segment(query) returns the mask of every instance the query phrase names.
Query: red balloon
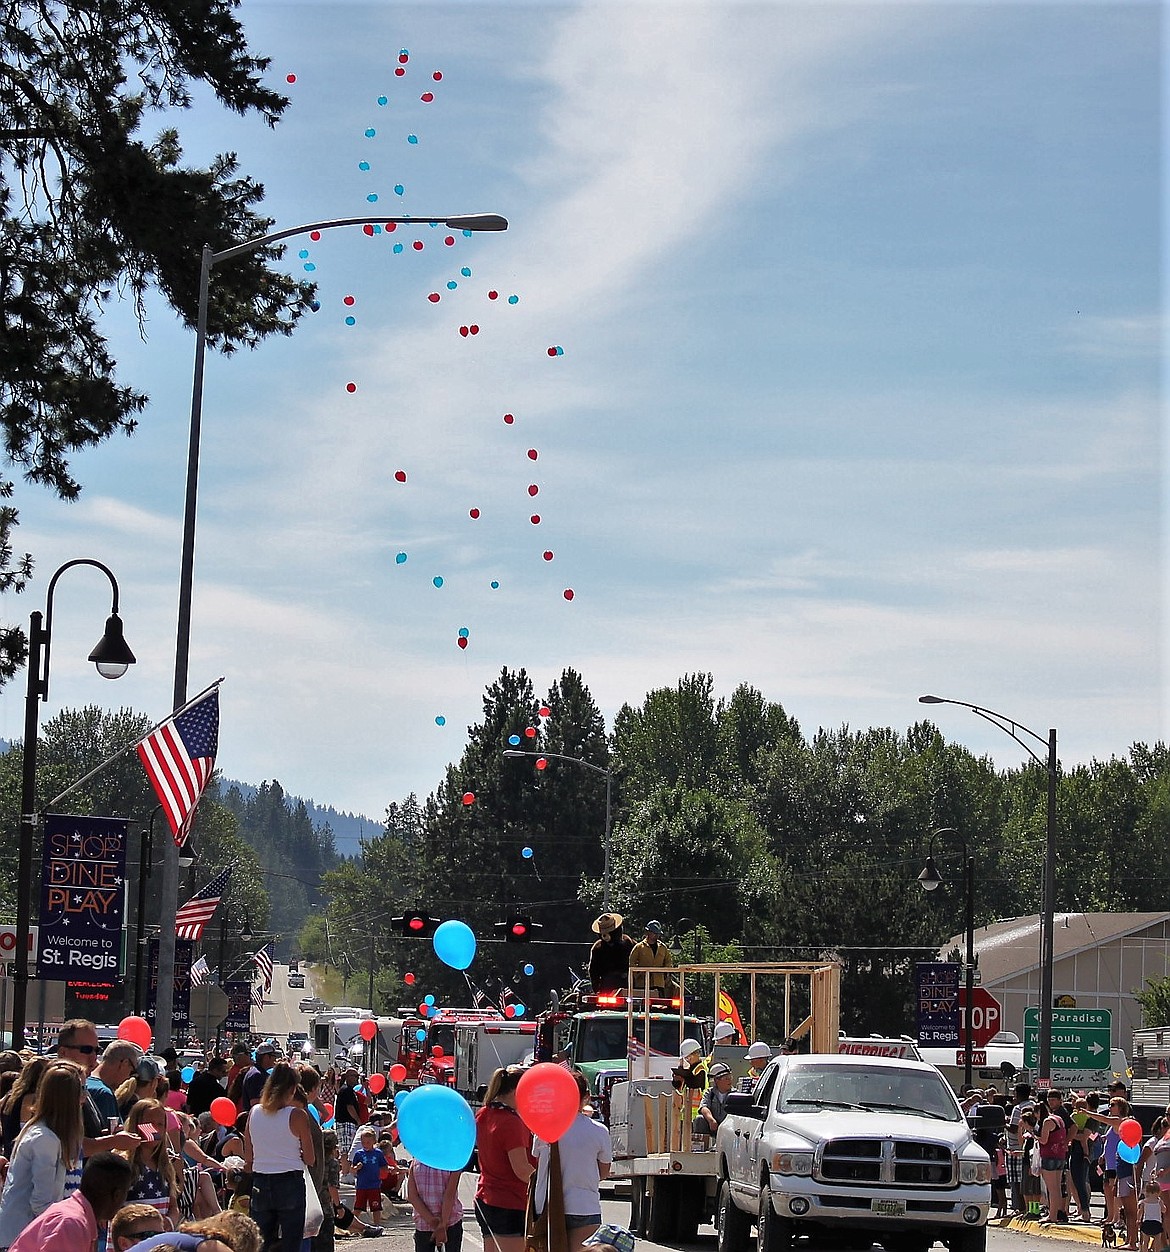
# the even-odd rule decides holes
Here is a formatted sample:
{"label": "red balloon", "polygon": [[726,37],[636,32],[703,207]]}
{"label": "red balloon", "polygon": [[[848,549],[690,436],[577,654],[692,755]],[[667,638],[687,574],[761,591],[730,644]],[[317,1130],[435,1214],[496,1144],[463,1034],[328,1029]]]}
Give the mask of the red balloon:
{"label": "red balloon", "polygon": [[396,1083],[403,1082],[407,1076],[407,1071],[404,1065],[397,1063],[392,1066],[389,1072],[390,1079]]}
{"label": "red balloon", "polygon": [[576,1081],[571,1073],[560,1065],[546,1062],[536,1064],[522,1076],[516,1090],[516,1107],[526,1126],[536,1135],[547,1142],[556,1142],[567,1130],[579,1113],[580,1097]]}
{"label": "red balloon", "polygon": [[535,769],[542,771],[547,768],[548,761],[542,757],[535,760]]}
{"label": "red balloon", "polygon": [[210,1106],[210,1111],[214,1120],[219,1126],[227,1128],[234,1126],[237,1118],[237,1110],[233,1101],[224,1095],[213,1100]]}
{"label": "red balloon", "polygon": [[381,1094],[385,1090],[387,1083],[385,1075],[381,1073],[373,1073],[368,1077],[367,1086],[370,1092],[375,1095]]}
{"label": "red balloon", "polygon": [[153,1037],[152,1030],[148,1022],[143,1017],[131,1015],[123,1018],[118,1027],[117,1038],[121,1040],[127,1040],[137,1045],[145,1052],[149,1052]]}
{"label": "red balloon", "polygon": [[469,791],[464,793],[462,797],[462,802],[464,806],[471,806],[475,801],[475,797],[474,793]]}
{"label": "red balloon", "polygon": [[514,415],[510,413],[505,413],[503,416],[504,423],[510,425],[514,423]]}
{"label": "red balloon", "polygon": [[407,480],[407,476],[406,472],[402,470],[397,470],[394,475],[395,480],[400,483],[405,483]]}
{"label": "red balloon", "polygon": [[437,1044],[432,1046],[431,1051],[433,1057],[440,1057],[444,1054],[442,1045]]}
{"label": "red balloon", "polygon": [[527,452],[527,456],[529,459],[534,461],[538,459],[539,454],[536,449],[529,449]]}
{"label": "red balloon", "polygon": [[421,1016],[426,1017],[429,1007],[424,1001],[418,1005],[418,1011]]}
{"label": "red balloon", "polygon": [[528,493],[531,497],[535,497],[539,492],[539,486],[536,484],[530,484],[528,487]]}
{"label": "red balloon", "polygon": [[1138,1145],[1142,1138],[1142,1130],[1140,1122],[1133,1118],[1127,1118],[1118,1125],[1118,1133],[1119,1137],[1125,1145],[1132,1148]]}
{"label": "red balloon", "polygon": [[571,602],[574,598],[574,591],[570,588],[566,588],[563,593],[564,599]]}
{"label": "red balloon", "polygon": [[415,975],[411,972],[407,972],[404,977],[404,981],[405,981],[407,985],[413,985],[415,981]]}
{"label": "red balloon", "polygon": [[326,1102],[324,1106],[326,1115],[325,1121],[328,1121],[333,1118],[335,1110],[334,1105]]}
{"label": "red balloon", "polygon": [[457,646],[461,649],[466,649],[468,645],[468,638],[465,636],[459,636],[457,639]]}
{"label": "red balloon", "polygon": [[526,737],[531,738],[535,738],[537,733],[536,729],[532,727],[527,727],[524,732]]}
{"label": "red balloon", "polygon": [[368,1042],[373,1040],[378,1032],[376,1022],[370,1019],[366,1019],[361,1022],[359,1026],[359,1034],[363,1040]]}
{"label": "red balloon", "polygon": [[550,716],[550,710],[548,706],[542,705],[538,711],[539,717],[546,718]]}

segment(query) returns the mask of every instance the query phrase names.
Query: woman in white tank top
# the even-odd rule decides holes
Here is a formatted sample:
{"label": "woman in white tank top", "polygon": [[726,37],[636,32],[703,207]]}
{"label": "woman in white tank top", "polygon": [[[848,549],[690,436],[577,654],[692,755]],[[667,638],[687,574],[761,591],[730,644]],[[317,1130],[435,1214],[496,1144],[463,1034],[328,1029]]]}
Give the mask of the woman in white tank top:
{"label": "woman in white tank top", "polygon": [[249,1113],[245,1137],[245,1166],[253,1175],[250,1214],[260,1228],[266,1247],[277,1246],[283,1252],[298,1252],[302,1245],[306,1210],[306,1186],[303,1165],[313,1165],[315,1159],[308,1114],[295,1104],[298,1082],[297,1072],[287,1063],[276,1064],[270,1073],[258,1104]]}

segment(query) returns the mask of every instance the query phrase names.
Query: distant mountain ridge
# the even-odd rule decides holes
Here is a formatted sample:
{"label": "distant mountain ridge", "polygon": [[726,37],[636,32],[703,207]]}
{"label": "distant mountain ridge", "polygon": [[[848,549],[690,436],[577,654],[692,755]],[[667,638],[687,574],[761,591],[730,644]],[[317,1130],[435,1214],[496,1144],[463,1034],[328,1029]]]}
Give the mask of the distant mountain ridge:
{"label": "distant mountain ridge", "polygon": [[[357,856],[360,841],[363,837],[368,839],[382,832],[383,824],[363,815],[338,811],[332,806],[320,806],[312,800],[286,793],[286,802],[294,808],[298,802],[303,802],[313,827],[328,825],[332,831],[337,852],[344,857]],[[257,785],[223,777],[219,780],[222,793],[235,786],[246,799],[255,796],[258,791]]]}

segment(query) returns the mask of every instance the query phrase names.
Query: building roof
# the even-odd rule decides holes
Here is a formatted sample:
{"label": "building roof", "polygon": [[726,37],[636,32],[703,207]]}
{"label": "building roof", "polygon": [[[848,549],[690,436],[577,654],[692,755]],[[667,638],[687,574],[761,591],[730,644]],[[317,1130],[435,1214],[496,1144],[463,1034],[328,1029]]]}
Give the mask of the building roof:
{"label": "building roof", "polygon": [[[990,987],[1039,967],[1040,918],[1037,914],[998,922],[975,930],[975,949],[982,985]],[[1059,913],[1055,915],[1053,936],[1054,960],[1059,960],[1166,923],[1170,918],[1170,911],[1133,913]],[[957,948],[965,953],[966,933],[950,938],[940,951],[941,957]]]}

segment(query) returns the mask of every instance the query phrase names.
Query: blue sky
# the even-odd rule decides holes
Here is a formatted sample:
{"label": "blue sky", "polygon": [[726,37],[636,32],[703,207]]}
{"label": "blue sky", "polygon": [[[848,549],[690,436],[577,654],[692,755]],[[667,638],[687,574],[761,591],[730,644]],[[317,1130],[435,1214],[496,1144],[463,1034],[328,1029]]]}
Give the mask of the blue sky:
{"label": "blue sky", "polygon": [[[359,214],[504,213],[510,232],[467,239],[425,226],[367,237],[355,228],[291,242],[285,264],[314,264],[321,307],[291,338],[207,366],[190,689],[225,675],[220,760],[224,772],[379,817],[387,803],[436,786],[501,666],[527,667],[541,693],[566,665],[580,670],[606,716],[692,671],[712,671],[720,694],[749,681],[804,726],[908,726],[929,712],[950,737],[1007,765],[1022,759],[1014,744],[961,709],[924,710],[915,699],[926,690],[1003,710],[1042,733],[1056,725],[1066,766],[1164,737],[1161,384],[1161,16],[1155,4],[390,3],[249,3],[242,10],[252,41],[293,103],[277,130],[224,115],[204,98],[178,122],[193,161],[230,148],[264,185],[278,227]],[[80,555],[106,560],[120,578],[126,634],[140,662],[113,688],[85,665],[108,603],[96,575],[71,571],[56,591],[52,686],[45,715],[90,701],[165,716],[170,699],[193,337],[156,302],[142,341],[128,309],[108,319],[124,378],[152,394],[138,434],[77,457],[83,499],[68,506],[20,485],[18,548],[32,550],[42,575],[30,595],[6,598],[5,619],[28,619],[57,564]],[[0,736],[22,734],[22,680],[0,695]]]}

